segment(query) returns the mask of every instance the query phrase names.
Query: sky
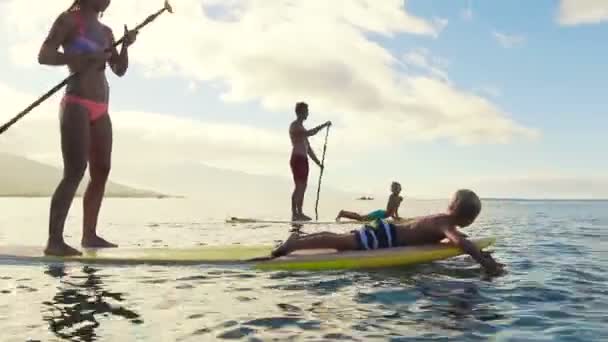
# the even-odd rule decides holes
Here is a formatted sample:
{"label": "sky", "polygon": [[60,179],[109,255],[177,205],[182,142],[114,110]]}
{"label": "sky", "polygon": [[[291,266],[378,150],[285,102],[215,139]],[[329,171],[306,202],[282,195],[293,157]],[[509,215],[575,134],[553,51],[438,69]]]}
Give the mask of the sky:
{"label": "sky", "polygon": [[[298,100],[309,103],[311,115],[305,124],[309,129],[330,119],[333,123],[328,136],[323,185],[360,193],[387,193],[392,180],[400,181],[408,195],[423,197],[444,197],[457,188],[470,187],[487,197],[608,198],[608,161],[603,150],[608,144],[608,112],[604,92],[608,89],[605,38],[608,33],[608,2],[600,0],[523,1],[354,0],[172,0],[175,14],[164,14],[143,30],[130,50],[130,69],[122,79],[109,73],[114,140],[113,180],[145,178],[141,170],[161,165],[186,165],[197,163],[256,174],[290,177],[288,125],[294,118],[293,107]],[[72,0],[52,0],[33,4],[20,0],[1,0],[0,5],[0,97],[5,104],[0,119],[8,120],[67,75],[65,68],[37,65],[37,50],[54,19]],[[57,117],[60,91],[0,136],[0,149],[54,165],[61,165]],[[124,0],[114,1],[101,19],[121,37],[124,24],[132,27],[163,6],[160,0]],[[325,130],[310,139],[320,157],[325,137]],[[319,171],[312,166],[311,181],[315,183]]]}

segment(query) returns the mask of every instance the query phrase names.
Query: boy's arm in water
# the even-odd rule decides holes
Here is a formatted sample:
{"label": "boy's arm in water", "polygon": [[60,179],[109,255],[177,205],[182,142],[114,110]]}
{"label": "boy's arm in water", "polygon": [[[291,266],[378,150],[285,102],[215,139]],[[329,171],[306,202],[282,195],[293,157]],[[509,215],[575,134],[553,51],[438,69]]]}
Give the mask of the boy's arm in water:
{"label": "boy's arm in water", "polygon": [[498,273],[502,270],[502,266],[498,263],[486,253],[484,253],[476,246],[470,241],[466,238],[454,227],[447,226],[441,229],[448,240],[460,247],[463,251],[471,256],[475,260],[485,268],[488,272],[493,273]]}

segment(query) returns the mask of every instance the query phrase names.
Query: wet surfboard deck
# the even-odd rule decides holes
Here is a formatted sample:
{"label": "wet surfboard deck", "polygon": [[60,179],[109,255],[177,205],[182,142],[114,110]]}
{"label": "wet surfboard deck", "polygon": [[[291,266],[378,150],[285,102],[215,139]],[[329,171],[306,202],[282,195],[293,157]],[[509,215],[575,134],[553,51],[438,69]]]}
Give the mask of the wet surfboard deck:
{"label": "wet surfboard deck", "polygon": [[[64,257],[46,256],[41,246],[0,246],[0,262],[20,262],[24,261],[49,263],[56,262],[76,262],[90,264],[130,265],[145,264],[168,265],[219,265],[223,264],[246,265],[257,269],[270,270],[329,270],[378,268],[411,265],[441,260],[464,254],[461,249],[449,243],[440,243],[428,245],[402,247],[365,251],[352,251],[338,252],[334,250],[302,250],[280,258],[268,259],[272,246],[260,245],[248,245],[205,246],[186,248],[122,248],[100,249],[84,249],[81,256]],[[496,239],[491,237],[470,240],[482,249],[494,244]]]}
{"label": "wet surfboard deck", "polygon": [[[370,222],[368,221],[343,220],[337,221],[301,221],[279,220],[255,218],[236,217],[233,217],[225,219],[225,223],[234,224],[251,224],[255,223],[268,224],[281,224],[304,225],[362,225]],[[398,221],[399,223],[405,222],[410,219],[404,218]],[[385,221],[390,223],[396,221],[389,219]]]}

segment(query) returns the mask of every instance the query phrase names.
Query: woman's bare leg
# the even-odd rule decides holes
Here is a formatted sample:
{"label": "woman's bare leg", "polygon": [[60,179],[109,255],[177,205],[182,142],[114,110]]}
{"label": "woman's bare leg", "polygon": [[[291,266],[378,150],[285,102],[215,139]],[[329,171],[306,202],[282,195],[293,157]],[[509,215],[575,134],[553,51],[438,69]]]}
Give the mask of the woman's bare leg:
{"label": "woman's bare leg", "polygon": [[89,166],[90,180],[86,189],[83,200],[83,227],[82,246],[89,248],[100,248],[117,247],[117,245],[109,242],[97,235],[97,227],[98,217],[102,202],[108,177],[111,169],[112,137],[112,127],[111,120],[109,115],[104,115],[95,121],[91,127],[91,142],[89,160]]}
{"label": "woman's bare leg", "polygon": [[61,143],[64,167],[63,176],[54,193],[51,200],[49,223],[49,236],[44,253],[48,255],[65,256],[82,254],[64,242],[63,235],[66,218],[74,197],[87,166],[89,146],[89,118],[86,109],[78,105],[67,104],[62,111],[60,121]]}

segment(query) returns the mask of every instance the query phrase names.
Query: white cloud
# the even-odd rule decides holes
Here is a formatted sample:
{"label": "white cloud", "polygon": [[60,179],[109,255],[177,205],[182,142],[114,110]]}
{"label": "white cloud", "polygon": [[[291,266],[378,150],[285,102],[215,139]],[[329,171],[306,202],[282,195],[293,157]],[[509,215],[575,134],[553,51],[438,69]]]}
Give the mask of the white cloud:
{"label": "white cloud", "polygon": [[466,8],[461,11],[461,17],[466,21],[470,21],[472,20],[474,15],[472,9],[470,8]]}
{"label": "white cloud", "polygon": [[[267,129],[235,123],[212,122],[178,117],[166,114],[123,110],[111,104],[110,109],[114,135],[113,152],[113,163],[123,170],[126,177],[135,178],[136,174],[129,173],[130,166],[138,166],[140,171],[143,165],[169,165],[198,162],[213,166],[229,168],[252,173],[284,175],[289,172],[287,163],[291,149],[290,143],[285,129]],[[58,166],[62,164],[58,119],[58,114],[60,94],[56,94],[24,117],[0,136],[0,151],[26,156],[38,161]],[[0,114],[0,124],[5,123],[39,96],[22,93],[0,82],[0,98],[4,99],[3,110]],[[367,141],[357,137],[331,132],[332,163],[336,164],[349,159],[349,152],[353,149],[365,152]],[[319,136],[311,138],[311,144],[320,156],[323,137]]]}
{"label": "white cloud", "polygon": [[404,56],[404,61],[407,66],[419,69],[426,72],[431,76],[433,76],[442,81],[446,82],[450,81],[445,70],[448,65],[447,61],[438,57],[432,56],[428,49],[420,48],[407,52]]}
{"label": "white cloud", "polygon": [[561,0],[557,18],[559,24],[566,26],[572,26],[582,24],[596,24],[608,20],[608,1],[602,0]]}
{"label": "white cloud", "polygon": [[478,87],[474,90],[479,93],[488,95],[489,96],[496,98],[501,96],[502,92],[500,88],[496,86],[490,85],[486,86]]}
{"label": "white cloud", "polygon": [[190,81],[188,84],[188,91],[191,92],[196,92],[198,90],[199,86],[195,81]]}
{"label": "white cloud", "polygon": [[493,31],[492,33],[494,37],[499,43],[499,44],[505,48],[511,48],[523,45],[524,44],[526,40],[524,36],[522,35],[512,34],[508,34],[496,31]]}
{"label": "white cloud", "polygon": [[472,7],[471,0],[467,1],[467,7],[461,10],[461,18],[466,21],[470,21],[473,20],[474,14]]}
{"label": "white cloud", "polygon": [[[409,14],[402,0],[327,1],[323,0],[295,1],[234,0],[225,2],[214,0],[181,0],[175,4],[176,14],[163,16],[142,31],[130,55],[131,61],[143,67],[147,77],[178,76],[189,82],[211,82],[223,85],[222,99],[227,102],[257,101],[265,110],[291,112],[295,101],[304,100],[310,103],[312,110],[333,120],[343,133],[343,137],[356,136],[371,141],[388,144],[408,139],[421,140],[448,138],[460,143],[483,142],[508,142],[514,137],[533,137],[538,133],[513,121],[508,114],[486,99],[446,82],[448,76],[442,65],[424,64],[434,60],[432,56],[413,57],[426,72],[421,75],[402,71],[403,61],[369,37],[368,33],[392,37],[403,33],[436,37],[448,22],[442,19],[431,21]],[[12,24],[10,39],[14,58],[35,64],[35,58],[19,54],[25,47],[38,45],[53,19],[47,14],[56,13],[66,4],[51,1],[43,2],[32,17],[29,4],[19,0],[7,0],[0,9],[0,21],[7,31]],[[129,23],[156,10],[156,5],[148,0],[116,1],[103,19],[121,35],[122,23]],[[17,19],[27,17],[27,21]]]}
{"label": "white cloud", "polygon": [[[162,160],[171,163],[183,160],[194,161],[198,160],[218,163],[231,158],[254,158],[265,161],[286,154],[283,134],[279,132],[237,124],[213,123],[189,119],[182,119],[167,115],[129,111],[111,108],[111,113],[115,138],[115,156],[123,163],[154,163]],[[3,151],[34,157],[35,159],[56,164],[61,163],[59,144],[59,131],[57,114],[59,107],[58,100],[61,95],[56,95],[20,120],[1,136],[2,140],[0,147]],[[4,123],[36,98],[20,93],[0,83],[0,96],[7,101],[2,105],[5,109],[0,118]]]}

